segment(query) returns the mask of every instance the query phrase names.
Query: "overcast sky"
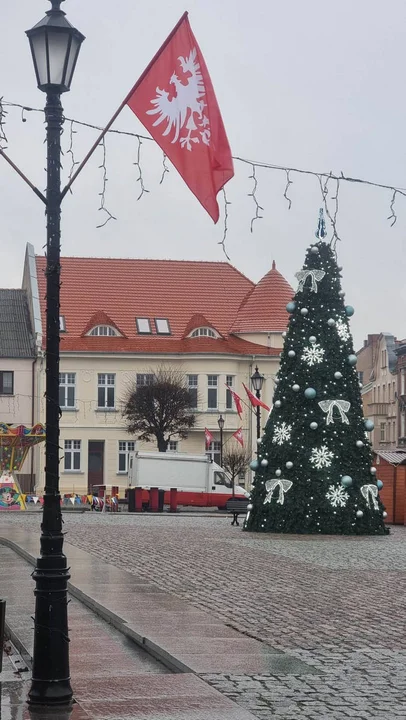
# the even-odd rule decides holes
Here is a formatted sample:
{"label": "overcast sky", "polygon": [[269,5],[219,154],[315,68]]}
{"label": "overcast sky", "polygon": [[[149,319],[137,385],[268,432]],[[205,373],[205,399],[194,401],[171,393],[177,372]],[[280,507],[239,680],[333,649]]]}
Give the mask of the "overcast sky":
{"label": "overcast sky", "polygon": [[[62,5],[70,21],[86,35],[70,92],[62,98],[66,116],[101,125],[105,125],[185,9],[209,68],[234,156],[318,171],[332,171],[406,188],[406,104],[404,90],[406,3],[402,0],[340,0],[334,3],[323,0],[188,0],[150,0],[144,3],[127,0],[68,0]],[[108,187],[105,204],[118,219],[100,230],[95,227],[104,219],[98,209],[102,184],[101,151],[97,152],[74,186],[74,192],[63,204],[62,253],[68,255],[222,260],[222,218],[216,227],[172,168],[160,186],[162,154],[151,141],[142,145],[143,180],[150,192],[137,203],[136,140],[120,136],[107,137]],[[390,191],[342,183],[338,227],[342,239],[338,250],[347,302],[355,307],[352,327],[356,348],[367,334],[384,331],[405,337],[404,311],[406,299],[405,274],[406,198],[399,197],[396,204],[398,219],[394,228],[388,223]],[[293,174],[290,190],[291,210],[283,196],[285,174],[258,169],[258,200],[264,208],[264,216],[250,233],[250,223],[253,211],[251,168],[236,161],[234,178],[227,186],[230,204],[227,246],[232,264],[256,282],[269,270],[272,260],[296,290],[295,272],[302,266],[307,245],[313,241],[321,199],[317,178]],[[25,244],[29,240],[40,253],[45,242],[44,207],[0,157],[0,210],[1,214],[0,287],[20,287]],[[3,3],[0,51],[0,96],[9,101],[41,108],[45,96],[37,89],[25,30],[39,21],[50,6],[45,0],[23,0]],[[46,186],[43,117],[30,113],[22,124],[20,111],[10,109],[6,125],[9,155],[41,190]],[[74,139],[75,159],[81,159],[96,136],[93,131],[78,129]],[[125,107],[114,128],[143,133],[143,128],[131,111]],[[69,148],[69,123],[63,138],[64,150]],[[64,175],[68,175],[69,155],[64,159]]]}

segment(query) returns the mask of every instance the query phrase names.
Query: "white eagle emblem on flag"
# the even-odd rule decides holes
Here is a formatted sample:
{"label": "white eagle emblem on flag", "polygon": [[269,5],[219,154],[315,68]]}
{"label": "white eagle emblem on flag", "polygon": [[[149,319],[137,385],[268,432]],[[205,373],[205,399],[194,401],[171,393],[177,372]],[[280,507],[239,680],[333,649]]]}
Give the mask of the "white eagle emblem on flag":
{"label": "white eagle emblem on flag", "polygon": [[[175,88],[176,94],[174,98],[169,99],[169,92],[158,87],[156,89],[156,97],[150,101],[155,108],[147,111],[147,115],[158,115],[153,125],[155,127],[163,123],[167,124],[162,136],[166,136],[173,131],[174,135],[170,143],[175,144],[179,140],[181,147],[191,151],[194,144],[202,142],[206,145],[210,145],[210,122],[204,111],[206,104],[203,99],[206,93],[199,62],[197,62],[197,51],[195,47],[186,59],[180,55],[178,60],[184,74],[190,74],[187,78],[187,84],[183,84],[174,71],[169,81]],[[180,137],[181,132],[184,127],[188,133]]]}

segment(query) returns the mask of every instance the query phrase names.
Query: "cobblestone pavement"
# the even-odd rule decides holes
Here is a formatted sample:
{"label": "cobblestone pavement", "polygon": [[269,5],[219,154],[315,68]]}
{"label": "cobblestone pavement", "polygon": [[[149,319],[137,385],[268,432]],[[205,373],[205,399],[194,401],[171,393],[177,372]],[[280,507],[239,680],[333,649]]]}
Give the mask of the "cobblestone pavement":
{"label": "cobblestone pavement", "polygon": [[[276,717],[282,720],[344,720],[351,718],[370,720],[395,720],[406,716],[406,527],[394,527],[389,537],[365,538],[266,535],[246,534],[236,527],[231,527],[229,518],[134,515],[64,514],[68,542],[92,553],[100,562],[107,561],[130,572],[152,580],[161,587],[205,610],[239,630],[293,656],[322,671],[320,675],[201,675],[207,682],[263,720]],[[38,514],[0,517],[0,530],[10,522],[23,523],[32,529],[40,527]]]}

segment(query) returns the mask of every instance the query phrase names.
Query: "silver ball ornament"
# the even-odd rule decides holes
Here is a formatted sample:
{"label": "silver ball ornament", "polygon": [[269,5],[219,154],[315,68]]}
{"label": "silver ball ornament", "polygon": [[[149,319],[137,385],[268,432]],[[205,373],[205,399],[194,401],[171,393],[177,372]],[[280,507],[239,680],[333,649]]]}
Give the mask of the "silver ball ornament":
{"label": "silver ball ornament", "polygon": [[292,469],[293,465],[293,462],[289,461],[287,462],[286,463],[286,467],[288,470]]}
{"label": "silver ball ornament", "polygon": [[343,298],[345,296],[345,292],[342,290],[340,291],[339,291],[338,295]]}
{"label": "silver ball ornament", "polygon": [[276,408],[280,408],[282,403],[280,402],[282,401],[279,400],[275,401],[274,405]]}
{"label": "silver ball ornament", "polygon": [[383,511],[383,518],[386,518],[387,516],[387,512],[385,511]]}
{"label": "silver ball ornament", "polygon": [[310,336],[309,338],[309,342],[313,344],[317,342],[317,338],[314,336]]}
{"label": "silver ball ornament", "polygon": [[318,423],[316,422],[312,422],[310,423],[310,427],[312,430],[316,430],[318,427]]}
{"label": "silver ball ornament", "polygon": [[336,325],[336,321],[332,318],[328,319],[327,323],[329,327],[334,327]]}
{"label": "silver ball ornament", "polygon": [[294,358],[296,355],[295,351],[294,350],[290,350],[288,353],[288,355],[290,358]]}
{"label": "silver ball ornament", "polygon": [[358,518],[362,518],[364,514],[362,510],[358,510],[356,513],[356,517]]}
{"label": "silver ball ornament", "polygon": [[282,474],[280,469],[277,469],[275,473],[276,476],[278,477],[282,476],[280,475]]}
{"label": "silver ball ornament", "polygon": [[261,466],[266,467],[268,464],[268,460],[265,458],[261,460]]}
{"label": "silver ball ornament", "polygon": [[334,373],[334,378],[338,380],[342,378],[342,373],[338,371]]}
{"label": "silver ball ornament", "polygon": [[249,511],[253,509],[253,505],[251,503],[247,505],[247,510]]}
{"label": "silver ball ornament", "polygon": [[298,392],[300,390],[300,386],[298,384],[294,384],[292,387],[292,389],[294,392]]}
{"label": "silver ball ornament", "polygon": [[285,330],[283,333],[282,331],[282,337],[285,338],[287,334]]}
{"label": "silver ball ornament", "polygon": [[376,467],[370,467],[370,473],[372,474],[376,474],[377,470]]}
{"label": "silver ball ornament", "polygon": [[302,308],[301,311],[300,311],[303,316],[306,316],[308,313],[308,309],[306,308]]}
{"label": "silver ball ornament", "polygon": [[310,252],[315,255],[319,254],[319,250],[318,250],[317,246],[313,246],[310,248]]}
{"label": "silver ball ornament", "polygon": [[360,440],[357,440],[356,442],[356,446],[359,448],[363,447],[364,446],[364,442]]}

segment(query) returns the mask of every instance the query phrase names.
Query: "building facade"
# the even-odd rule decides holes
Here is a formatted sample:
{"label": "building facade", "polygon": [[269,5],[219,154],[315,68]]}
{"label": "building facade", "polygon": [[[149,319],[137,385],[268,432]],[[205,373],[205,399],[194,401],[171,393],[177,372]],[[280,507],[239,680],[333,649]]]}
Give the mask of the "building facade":
{"label": "building facade", "polygon": [[[27,298],[25,291],[20,289],[0,289],[0,423],[30,426],[36,423],[33,395],[36,371],[36,355],[34,339],[31,327]],[[20,473],[20,482],[24,490],[28,490],[35,485],[34,469],[31,452],[30,452]]]}
{"label": "building facade", "polygon": [[362,397],[365,416],[373,421],[375,427],[370,437],[375,452],[395,450],[399,445],[399,408],[397,340],[391,333],[382,333],[381,334],[369,335],[362,348],[357,353],[357,367],[362,385]]}
{"label": "building facade", "polygon": [[[271,270],[256,285],[228,263],[94,258],[63,258],[60,320],[61,342],[60,381],[61,431],[61,492],[85,494],[96,485],[119,485],[121,494],[127,486],[128,453],[135,449],[156,450],[156,443],[142,443],[128,434],[122,411],[129,390],[151,382],[158,367],[173,367],[185,374],[194,403],[197,422],[186,440],[171,438],[169,451],[202,454],[206,451],[204,429],[209,429],[215,438],[208,451],[214,460],[220,460],[219,414],[224,417],[223,446],[232,441],[232,434],[241,427],[246,445],[254,452],[256,445],[256,418],[248,402],[240,419],[227,384],[245,400],[244,384],[248,386],[256,365],[265,378],[261,399],[271,407],[273,392],[273,381],[279,367],[279,358],[288,317],[285,307],[294,292],[273,263]],[[39,350],[36,366],[34,396],[36,421],[45,422],[45,359],[43,350],[45,321],[45,257],[35,256],[32,246],[27,245],[23,284],[28,294],[34,332]],[[44,448],[38,447],[35,454],[38,470],[37,493],[44,483]],[[268,413],[263,410],[261,426],[265,425]]]}

